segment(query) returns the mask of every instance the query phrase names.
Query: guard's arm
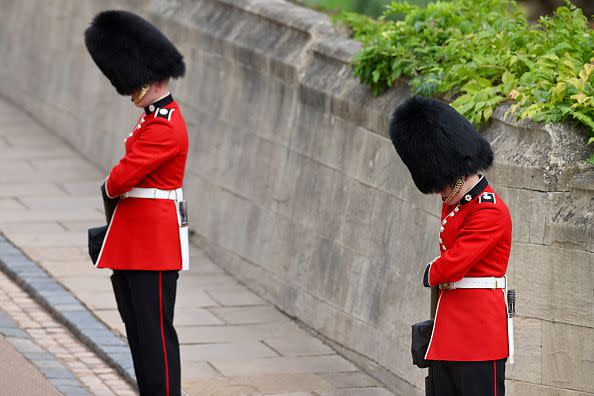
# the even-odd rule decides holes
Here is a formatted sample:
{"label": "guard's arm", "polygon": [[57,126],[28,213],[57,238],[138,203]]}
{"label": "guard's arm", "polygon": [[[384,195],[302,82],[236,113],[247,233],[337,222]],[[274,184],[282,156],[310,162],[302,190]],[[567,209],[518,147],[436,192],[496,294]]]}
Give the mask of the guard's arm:
{"label": "guard's arm", "polygon": [[106,193],[110,198],[119,196],[135,187],[142,179],[178,153],[179,149],[179,144],[175,137],[172,126],[167,120],[155,119],[146,128],[126,153],[117,165],[113,167],[105,183],[105,187]]}
{"label": "guard's arm", "polygon": [[502,237],[505,231],[505,222],[498,208],[492,204],[476,210],[470,217],[460,233],[453,246],[449,248],[438,258],[428,266],[425,272],[426,278],[425,286],[435,286],[444,283],[460,281],[468,271],[490,251]]}

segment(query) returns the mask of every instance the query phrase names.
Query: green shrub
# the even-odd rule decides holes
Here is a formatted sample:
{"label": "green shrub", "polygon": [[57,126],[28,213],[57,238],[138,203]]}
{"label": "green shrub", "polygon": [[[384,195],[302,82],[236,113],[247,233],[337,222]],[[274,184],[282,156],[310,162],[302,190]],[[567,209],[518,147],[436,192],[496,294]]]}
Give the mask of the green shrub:
{"label": "green shrub", "polygon": [[[591,132],[590,144],[594,142],[594,35],[581,10],[566,1],[566,5],[558,8],[552,17],[542,17],[536,25],[530,25],[513,0],[453,0],[448,2],[437,1],[422,7],[399,1],[392,2],[378,20],[351,13],[344,14],[340,19],[352,28],[355,38],[363,42],[363,48],[354,58],[355,75],[372,88],[376,96],[391,87],[397,79],[407,77],[414,93],[427,96],[439,96],[452,102],[452,106],[478,126],[489,120],[495,108],[505,100],[513,103],[508,113],[515,114],[516,118],[555,123],[572,119],[589,127]],[[594,154],[589,162],[594,163]]]}
{"label": "green shrub", "polygon": [[[386,7],[392,0],[305,0],[304,4],[310,7],[314,7],[331,12],[342,11],[348,11],[371,16],[376,17],[380,16]],[[409,0],[410,4],[422,5],[426,5],[430,0]]]}

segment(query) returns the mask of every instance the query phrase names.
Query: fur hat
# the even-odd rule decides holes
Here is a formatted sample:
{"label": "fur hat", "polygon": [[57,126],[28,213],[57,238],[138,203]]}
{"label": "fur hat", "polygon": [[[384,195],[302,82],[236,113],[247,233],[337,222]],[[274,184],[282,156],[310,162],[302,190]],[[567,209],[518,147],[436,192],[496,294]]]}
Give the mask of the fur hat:
{"label": "fur hat", "polygon": [[172,78],[184,77],[185,67],[183,57],[173,44],[152,24],[134,13],[116,10],[110,10],[99,13],[93,20],[85,32],[85,44],[95,63],[121,95],[129,95],[145,84]]}
{"label": "fur hat", "polygon": [[489,144],[467,120],[446,103],[433,99],[418,97],[411,97],[406,100],[395,109],[390,125],[390,137],[397,152],[409,170],[416,186],[424,194],[441,192],[446,186],[454,184],[458,178],[468,176],[488,169],[493,161],[493,153]]}

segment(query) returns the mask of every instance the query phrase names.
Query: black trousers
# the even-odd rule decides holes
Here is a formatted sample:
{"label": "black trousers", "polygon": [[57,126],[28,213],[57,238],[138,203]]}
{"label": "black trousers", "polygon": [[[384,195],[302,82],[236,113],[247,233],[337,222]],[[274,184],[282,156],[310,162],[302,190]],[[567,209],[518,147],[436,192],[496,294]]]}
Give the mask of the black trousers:
{"label": "black trousers", "polygon": [[118,309],[125,325],[128,341],[131,351],[138,385],[141,396],[181,396],[179,343],[173,323],[178,271],[134,271],[114,270],[111,278]]}
{"label": "black trousers", "polygon": [[433,379],[435,396],[504,396],[505,392],[505,363],[507,359],[492,361],[467,362],[445,361],[433,361]]}

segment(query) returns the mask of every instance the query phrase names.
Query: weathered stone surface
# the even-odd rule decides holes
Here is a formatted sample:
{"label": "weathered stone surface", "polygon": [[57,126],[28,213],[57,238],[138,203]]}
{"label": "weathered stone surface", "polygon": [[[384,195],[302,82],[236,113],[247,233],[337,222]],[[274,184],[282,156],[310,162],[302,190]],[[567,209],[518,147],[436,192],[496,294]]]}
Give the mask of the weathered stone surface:
{"label": "weathered stone surface", "polygon": [[234,360],[232,361],[216,360],[212,362],[213,366],[219,371],[226,376],[264,375],[269,374],[306,373],[316,373],[322,371],[334,371],[338,372],[354,370],[354,366],[349,362],[340,356],[334,355],[332,356],[298,357],[293,358],[279,357],[258,359]]}
{"label": "weathered stone surface", "polygon": [[542,345],[542,384],[558,388],[565,388],[594,393],[594,351],[594,329],[551,322],[543,322]]}
{"label": "weathered stone surface", "polygon": [[588,393],[584,392],[562,389],[557,387],[543,386],[537,384],[531,383],[511,381],[506,381],[506,395],[515,396],[590,396],[593,394],[589,392]]}
{"label": "weathered stone surface", "polygon": [[243,361],[249,359],[274,358],[279,356],[276,352],[262,343],[258,342],[242,343],[215,344],[192,345],[185,345],[182,349],[181,353],[183,361]]}
{"label": "weathered stone surface", "polygon": [[[133,9],[154,21],[180,48],[188,64],[187,78],[173,83],[174,96],[180,101],[189,126],[191,150],[184,189],[190,202],[194,238],[214,260],[262,297],[347,349],[377,364],[373,370],[396,391],[403,394],[422,393],[423,371],[410,366],[410,324],[427,318],[429,296],[419,283],[424,264],[437,254],[439,201],[419,194],[386,135],[392,108],[411,92],[403,82],[377,99],[354,78],[349,61],[360,45],[335,33],[326,17],[279,0],[114,0],[103,2],[56,0],[40,3],[0,0],[0,57],[3,61],[0,78],[11,83],[0,95],[17,104],[106,171],[122,154],[122,141],[136,120],[125,98],[115,102],[112,88],[98,71],[84,48],[82,33],[95,12],[109,7]],[[507,372],[517,394],[578,394],[577,390],[591,391],[591,383],[577,377],[591,366],[592,337],[586,339],[594,326],[592,289],[594,262],[594,171],[582,161],[592,153],[585,145],[586,134],[580,128],[524,122],[517,125],[505,117],[502,106],[484,132],[493,145],[497,163],[487,176],[509,207],[514,221],[514,243],[508,275],[518,293],[517,364]],[[31,143],[10,126],[0,135],[0,145],[25,144],[32,163],[20,163],[24,148],[7,152],[11,172],[0,174],[0,197],[10,200],[0,204],[0,212],[7,223],[45,224],[56,219],[70,231],[56,233],[51,243],[73,241],[69,233],[82,229],[81,220],[101,222],[100,202],[87,199],[97,186],[81,176],[91,171],[101,180],[105,172],[89,169],[79,172],[71,151],[44,137]],[[258,334],[268,314],[254,312],[255,323],[219,307],[226,303],[260,303],[258,298],[233,295],[210,295],[203,291],[181,293],[179,307],[203,306],[223,320],[243,325],[243,332],[202,327],[182,328],[179,335],[184,342],[234,342],[276,334]],[[40,261],[68,263],[87,256],[84,247],[73,245],[40,250],[31,245],[27,252]],[[18,238],[40,246],[51,225],[42,225],[43,231],[30,236],[25,229]],[[220,268],[207,264],[195,269],[195,275],[219,276]],[[564,361],[558,351],[573,351],[576,344],[583,349],[572,362]],[[42,195],[23,182],[29,178],[47,183]],[[45,160],[52,167],[73,165],[59,178],[43,166]],[[560,326],[578,341],[549,337]],[[303,330],[278,323],[277,331],[300,335]],[[14,197],[36,210],[20,211]],[[39,133],[30,117],[19,118],[31,124],[31,133]],[[82,191],[86,193],[63,200],[59,197]],[[64,273],[66,265],[55,265],[56,273]],[[557,366],[567,380],[555,375]],[[15,40],[34,35],[36,40]]]}
{"label": "weathered stone surface", "polygon": [[516,243],[512,251],[513,273],[510,280],[512,286],[517,292],[517,311],[518,315],[549,321],[556,321],[590,327],[594,322],[594,296],[592,292],[592,285],[594,281],[594,255],[587,252],[530,244]]}
{"label": "weathered stone surface", "polygon": [[506,378],[515,380],[540,383],[542,379],[542,322],[536,319],[514,318],[515,358],[515,363],[506,367]]}
{"label": "weathered stone surface", "polygon": [[[301,373],[294,373],[292,374],[275,374],[229,377],[216,377],[206,378],[190,382],[186,387],[190,394],[199,394],[204,393],[207,389],[209,394],[218,395],[237,395],[253,393],[264,395],[278,394],[281,395],[292,395],[296,391],[298,395],[304,393],[303,391],[315,391],[316,393],[332,389],[332,384],[324,380],[321,375],[317,374]],[[309,393],[305,392],[305,395],[312,395]]]}

